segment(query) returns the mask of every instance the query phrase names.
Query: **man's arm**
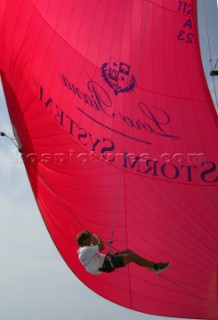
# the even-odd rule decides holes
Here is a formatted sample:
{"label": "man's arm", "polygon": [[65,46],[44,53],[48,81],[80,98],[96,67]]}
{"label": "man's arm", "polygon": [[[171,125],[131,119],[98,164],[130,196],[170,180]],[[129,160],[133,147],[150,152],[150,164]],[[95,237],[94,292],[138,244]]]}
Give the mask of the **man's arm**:
{"label": "man's arm", "polygon": [[91,241],[93,245],[98,245],[99,249],[99,251],[102,251],[104,248],[104,244],[100,238],[96,235],[94,234],[89,235],[91,236]]}

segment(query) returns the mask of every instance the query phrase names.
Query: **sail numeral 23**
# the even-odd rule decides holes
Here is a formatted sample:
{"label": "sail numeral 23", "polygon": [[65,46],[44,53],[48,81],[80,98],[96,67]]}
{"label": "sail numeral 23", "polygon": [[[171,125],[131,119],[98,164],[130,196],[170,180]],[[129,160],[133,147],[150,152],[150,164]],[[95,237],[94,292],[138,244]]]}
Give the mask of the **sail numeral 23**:
{"label": "sail numeral 23", "polygon": [[[186,22],[182,25],[182,29],[179,32],[177,38],[178,36],[178,40],[183,41],[184,41],[191,44],[194,42],[194,33],[192,32],[193,28],[192,23],[192,19],[190,18],[185,21]],[[179,1],[178,6],[178,12],[179,12],[190,15],[192,14],[192,8],[191,4],[185,1]]]}

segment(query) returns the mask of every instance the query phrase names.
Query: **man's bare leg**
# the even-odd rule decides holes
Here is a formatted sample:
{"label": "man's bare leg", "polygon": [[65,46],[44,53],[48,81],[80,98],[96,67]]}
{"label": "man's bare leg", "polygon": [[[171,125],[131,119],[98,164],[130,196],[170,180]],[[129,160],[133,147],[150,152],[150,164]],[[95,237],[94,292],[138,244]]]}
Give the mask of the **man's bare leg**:
{"label": "man's bare leg", "polygon": [[148,268],[150,270],[154,271],[159,274],[160,273],[165,270],[170,266],[170,264],[169,262],[165,263],[159,262],[161,263],[155,263],[152,261],[150,261],[140,256],[131,250],[129,249],[127,249],[121,252],[121,253],[123,257],[124,265],[126,265],[132,262],[133,262],[138,265],[141,266]]}
{"label": "man's bare leg", "polygon": [[154,263],[154,262],[148,260],[144,258],[143,258],[135,253],[131,250],[129,249],[127,249],[121,252],[121,253],[123,257],[124,265],[126,265],[131,262],[133,262],[137,264],[138,265],[143,266],[149,269],[153,267]]}

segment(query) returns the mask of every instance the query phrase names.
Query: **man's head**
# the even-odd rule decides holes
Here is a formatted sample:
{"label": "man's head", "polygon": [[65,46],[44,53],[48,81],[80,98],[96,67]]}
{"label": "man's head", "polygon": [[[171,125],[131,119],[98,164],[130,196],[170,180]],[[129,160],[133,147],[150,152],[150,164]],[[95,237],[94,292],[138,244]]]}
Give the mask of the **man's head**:
{"label": "man's head", "polygon": [[78,234],[76,238],[76,240],[78,244],[80,247],[87,246],[91,245],[91,234],[90,232],[86,230],[87,231],[84,231]]}

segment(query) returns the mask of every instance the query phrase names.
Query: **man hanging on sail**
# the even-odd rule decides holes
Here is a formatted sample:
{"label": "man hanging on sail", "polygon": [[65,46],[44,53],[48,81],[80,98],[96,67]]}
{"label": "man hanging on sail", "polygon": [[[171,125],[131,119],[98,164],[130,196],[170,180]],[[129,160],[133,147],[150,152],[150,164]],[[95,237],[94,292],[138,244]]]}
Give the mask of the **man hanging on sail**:
{"label": "man hanging on sail", "polygon": [[128,264],[132,262],[140,266],[145,267],[149,270],[153,271],[159,274],[170,266],[170,262],[164,263],[155,263],[144,258],[138,255],[131,250],[127,249],[121,252],[113,254],[104,254],[100,253],[104,248],[104,244],[101,239],[97,236],[86,230],[78,234],[76,238],[77,242],[80,247],[78,251],[79,258],[81,262],[87,271],[92,274],[99,274],[103,272],[112,272],[117,268],[124,267]]}

